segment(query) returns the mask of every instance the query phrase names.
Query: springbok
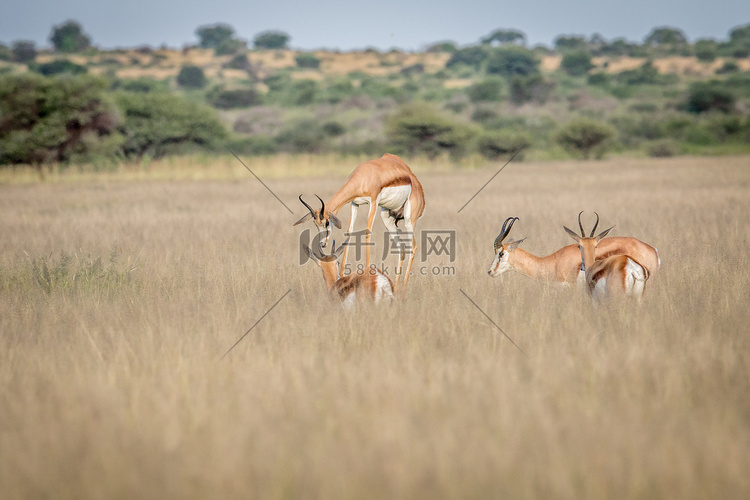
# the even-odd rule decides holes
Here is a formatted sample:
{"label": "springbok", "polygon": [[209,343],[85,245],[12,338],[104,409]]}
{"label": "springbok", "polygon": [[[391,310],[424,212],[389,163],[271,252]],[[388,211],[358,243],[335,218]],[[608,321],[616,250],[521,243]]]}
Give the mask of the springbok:
{"label": "springbok", "polygon": [[650,274],[648,268],[643,265],[634,257],[630,255],[612,255],[601,260],[596,260],[596,250],[597,246],[613,227],[606,229],[596,236],[594,234],[599,222],[599,217],[596,213],[596,222],[588,238],[581,223],[581,211],[578,218],[581,235],[579,235],[564,225],[564,230],[577,242],[580,250],[582,268],[585,273],[585,281],[587,290],[597,302],[612,295],[623,295],[634,298],[639,302],[645,290],[645,286]]}
{"label": "springbok", "polygon": [[[399,261],[396,273],[396,290],[402,275],[404,289],[408,282],[417,246],[417,240],[414,232],[417,221],[423,214],[425,206],[424,191],[419,181],[405,162],[397,156],[385,153],[381,158],[367,161],[357,166],[340,189],[325,203],[318,197],[321,203],[321,209],[316,211],[300,198],[309,212],[293,225],[297,225],[309,219],[313,220],[323,238],[322,247],[325,247],[332,232],[332,224],[338,228],[342,227],[341,221],[335,216],[346,203],[351,203],[351,217],[348,229],[348,235],[353,232],[359,206],[365,204],[369,204],[369,209],[366,233],[366,268],[370,269],[370,242],[376,209],[380,207],[380,215],[395,244],[399,244],[397,231],[399,221],[403,220],[406,233],[411,235],[412,243],[409,249],[410,255],[405,275],[403,272],[403,264],[405,257],[406,245],[401,242]],[[346,268],[348,253],[348,246],[344,252],[342,266]]]}
{"label": "springbok", "polygon": [[310,258],[321,268],[327,289],[332,298],[341,302],[343,307],[348,309],[353,307],[357,301],[372,300],[377,304],[384,298],[394,299],[393,284],[390,278],[375,268],[365,270],[363,274],[353,273],[340,278],[338,258],[348,243],[348,239],[336,250],[334,240],[330,255],[323,254],[322,249],[319,253],[306,246],[303,247]]}
{"label": "springbok", "polygon": [[[533,278],[571,285],[583,279],[584,274],[581,270],[581,254],[577,245],[568,245],[545,257],[536,256],[518,247],[526,238],[504,242],[518,217],[509,217],[504,222],[500,233],[494,241],[495,257],[488,271],[489,276],[496,277],[511,269]],[[635,238],[629,237],[611,237],[602,239],[596,249],[595,259],[602,259],[612,255],[623,254],[631,255],[649,269],[655,271],[660,267],[660,261],[657,250],[649,245]]]}

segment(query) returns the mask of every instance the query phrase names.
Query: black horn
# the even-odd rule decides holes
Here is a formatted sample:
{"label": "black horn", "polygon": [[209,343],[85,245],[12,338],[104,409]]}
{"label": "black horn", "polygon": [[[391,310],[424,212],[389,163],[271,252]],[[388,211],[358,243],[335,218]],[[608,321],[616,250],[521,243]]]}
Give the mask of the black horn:
{"label": "black horn", "polygon": [[321,204],[320,217],[323,218],[325,213],[325,205],[322,199],[316,194],[316,196],[319,200]]}
{"label": "black horn", "polygon": [[302,195],[299,195],[299,199],[302,204],[309,210],[313,217],[317,216],[315,212],[310,205],[305,202],[302,198]]}
{"label": "black horn", "polygon": [[585,237],[585,232],[582,225],[581,218],[583,211],[580,211],[578,215],[578,219],[579,227],[581,232],[581,236],[584,237]]}
{"label": "black horn", "polygon": [[599,217],[598,213],[595,212],[596,217],[596,221],[594,226],[590,234],[590,237],[593,237],[599,222]]}
{"label": "black horn", "polygon": [[494,243],[494,247],[496,251],[502,244],[502,241],[506,238],[516,220],[520,219],[517,217],[508,217],[504,222],[500,232],[496,239]]}

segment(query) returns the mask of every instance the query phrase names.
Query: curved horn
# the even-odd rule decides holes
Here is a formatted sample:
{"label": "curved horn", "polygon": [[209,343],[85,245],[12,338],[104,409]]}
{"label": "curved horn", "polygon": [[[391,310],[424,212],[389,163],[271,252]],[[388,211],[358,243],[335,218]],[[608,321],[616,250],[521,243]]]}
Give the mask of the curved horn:
{"label": "curved horn", "polygon": [[317,216],[315,212],[310,205],[305,202],[302,198],[302,195],[299,195],[299,199],[302,204],[309,210],[313,217]]}
{"label": "curved horn", "polygon": [[594,235],[594,233],[598,225],[599,221],[599,217],[598,213],[595,212],[596,217],[596,221],[594,226],[591,232],[589,237],[593,237]]}
{"label": "curved horn", "polygon": [[578,215],[578,219],[579,227],[581,232],[581,236],[584,237],[585,237],[585,232],[582,225],[581,218],[583,211],[580,211]]}
{"label": "curved horn", "polygon": [[496,239],[494,243],[494,247],[496,251],[502,244],[502,241],[507,237],[515,221],[520,219],[517,217],[508,217],[504,222],[500,232]]}
{"label": "curved horn", "polygon": [[321,206],[320,215],[322,219],[325,213],[325,205],[322,199],[316,194],[316,197],[320,200]]}

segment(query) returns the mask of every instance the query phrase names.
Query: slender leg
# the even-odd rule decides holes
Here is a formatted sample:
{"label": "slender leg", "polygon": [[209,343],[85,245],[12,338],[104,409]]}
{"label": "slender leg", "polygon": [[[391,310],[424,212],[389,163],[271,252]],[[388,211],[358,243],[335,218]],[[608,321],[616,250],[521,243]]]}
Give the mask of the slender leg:
{"label": "slender leg", "polygon": [[371,201],[370,206],[368,217],[367,229],[366,236],[366,272],[369,271],[370,265],[370,245],[373,223],[374,225],[374,219],[377,207],[377,202]]}
{"label": "slender leg", "polygon": [[411,251],[407,268],[406,273],[404,277],[403,287],[405,290],[409,278],[412,267],[413,261],[416,253],[417,245],[417,241],[412,231],[412,237],[413,243],[412,241]]}
{"label": "slender leg", "polygon": [[[348,234],[351,234],[353,231],[357,215],[358,210],[358,206],[351,202],[351,216],[348,230]],[[343,261],[341,265],[342,275],[346,272],[347,268],[346,267],[347,260],[349,248],[348,244],[344,250],[343,257]]]}
{"label": "slender leg", "polygon": [[[389,210],[381,207],[380,213],[383,221],[388,231],[389,236],[392,240],[392,244],[397,245],[399,244],[398,231],[394,218],[389,215]],[[395,270],[394,289],[393,287],[394,293],[398,291],[400,275],[403,269],[403,251],[401,251],[398,267]]]}

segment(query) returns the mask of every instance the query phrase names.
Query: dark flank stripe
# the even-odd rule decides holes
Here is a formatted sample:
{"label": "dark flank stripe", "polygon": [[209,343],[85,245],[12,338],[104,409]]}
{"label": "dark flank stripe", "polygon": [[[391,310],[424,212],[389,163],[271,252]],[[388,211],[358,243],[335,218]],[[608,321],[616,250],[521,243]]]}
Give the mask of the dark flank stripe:
{"label": "dark flank stripe", "polygon": [[397,177],[389,181],[382,186],[382,188],[392,187],[397,186],[407,185],[411,184],[411,179],[407,176],[400,176],[402,177]]}

